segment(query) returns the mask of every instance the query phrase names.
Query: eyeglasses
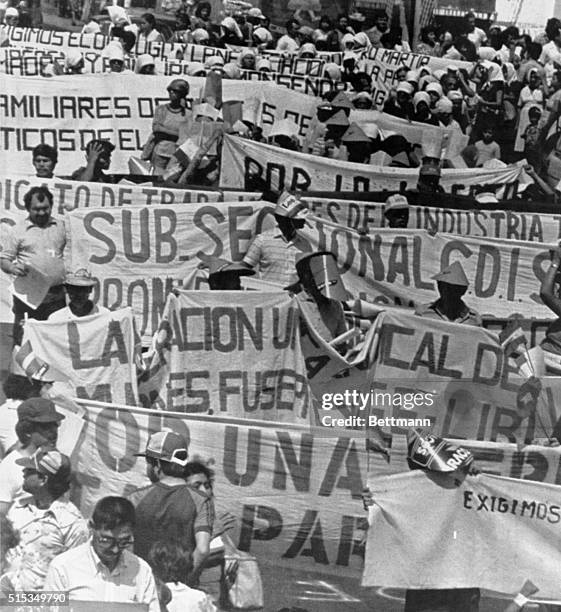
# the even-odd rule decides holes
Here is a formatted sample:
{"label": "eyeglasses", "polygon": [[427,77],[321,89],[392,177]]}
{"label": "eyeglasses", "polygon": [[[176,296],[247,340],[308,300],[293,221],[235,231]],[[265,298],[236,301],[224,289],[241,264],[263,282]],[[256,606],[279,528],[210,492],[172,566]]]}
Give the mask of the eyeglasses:
{"label": "eyeglasses", "polygon": [[134,544],[134,538],[130,537],[121,539],[116,539],[112,537],[106,536],[102,536],[96,533],[97,542],[105,547],[112,548],[116,546],[120,549],[125,549]]}

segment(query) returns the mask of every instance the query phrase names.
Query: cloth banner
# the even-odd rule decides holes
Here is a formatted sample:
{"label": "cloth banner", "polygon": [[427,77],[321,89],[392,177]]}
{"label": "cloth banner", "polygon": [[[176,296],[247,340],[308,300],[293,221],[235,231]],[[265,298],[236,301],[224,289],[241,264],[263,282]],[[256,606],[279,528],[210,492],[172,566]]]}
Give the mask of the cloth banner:
{"label": "cloth banner", "polygon": [[363,236],[354,230],[308,215],[308,223],[299,233],[308,240],[312,250],[329,250],[336,256],[345,286],[355,296],[370,296],[377,304],[397,305],[413,307],[437,299],[436,282],[430,278],[453,261],[459,261],[464,269],[470,284],[464,300],[483,316],[508,317],[517,313],[523,318],[551,319],[551,312],[539,299],[539,288],[550,260],[550,251],[554,246],[534,242],[456,235],[439,233],[434,235],[422,230],[379,229]]}
{"label": "cloth banner", "polygon": [[[92,50],[100,52],[107,46],[111,39],[103,34],[84,34],[73,32],[13,27],[3,27],[2,30],[7,37],[11,46],[44,50],[69,49]],[[146,53],[162,60],[174,60],[178,58],[191,62],[204,62],[217,55],[223,58],[225,62],[237,61],[240,54],[248,48],[242,47],[238,48],[222,49],[204,45],[157,42],[137,42],[133,51],[137,55]],[[323,65],[327,62],[341,64],[343,53],[339,52],[320,52],[316,58],[310,59],[301,59],[295,54],[280,53],[273,50],[264,50],[258,54],[270,60],[274,72],[315,76],[321,76]]]}
{"label": "cloth banner", "polygon": [[391,89],[397,87],[397,78],[396,74],[399,69],[405,67],[409,70],[417,71],[424,67],[433,72],[437,70],[446,70],[448,66],[453,65],[460,69],[467,70],[469,74],[473,66],[471,62],[460,61],[414,53],[400,52],[388,49],[373,47],[364,53],[362,62],[365,72],[371,76],[373,84],[373,96],[375,105],[379,106],[383,105]]}
{"label": "cloth banner", "polygon": [[[74,498],[85,516],[90,516],[94,505],[102,496],[127,494],[147,484],[144,459],[132,456],[144,450],[149,434],[167,427],[185,436],[189,443],[189,456],[209,461],[216,471],[214,491],[218,511],[229,511],[238,518],[234,539],[238,548],[256,555],[260,563],[268,562],[277,567],[296,567],[325,574],[359,576],[363,566],[361,542],[367,523],[359,495],[368,475],[388,475],[406,470],[404,445],[393,444],[391,463],[365,450],[364,440],[333,436],[317,436],[309,430],[288,424],[269,424],[253,420],[242,421],[218,416],[179,415],[155,411],[142,414],[108,405],[99,407],[88,406],[86,433],[76,467],[77,479],[81,485]],[[557,482],[560,448],[528,447],[520,450],[513,444],[461,443],[474,453],[479,467],[498,473],[548,482]]]}
{"label": "cloth banner", "polygon": [[[353,163],[300,153],[232,136],[226,135],[224,139],[220,181],[221,188],[246,188],[246,183],[249,178],[256,177],[265,182],[267,189],[281,191],[285,188],[291,190],[340,191],[360,191],[397,190],[402,184],[409,188],[416,188],[419,172],[419,168],[402,168]],[[447,192],[451,192],[453,187],[459,193],[465,193],[471,185],[491,185],[493,189],[526,177],[521,165],[511,165],[500,169],[443,169],[440,184]]]}
{"label": "cloth banner", "polygon": [[[41,142],[57,147],[59,154],[57,174],[69,175],[81,165],[85,165],[84,147],[93,138],[108,139],[117,147],[112,156],[111,172],[128,174],[128,158],[140,156],[143,146],[151,133],[154,111],[157,106],[169,102],[166,93],[169,77],[115,73],[77,76],[68,75],[49,78],[13,76],[7,79],[0,97],[0,162],[6,174],[25,175],[31,172],[31,150]],[[288,97],[284,87],[271,83],[259,82],[248,88],[246,82],[239,80],[224,80],[222,93],[224,101],[241,101],[250,106],[255,115],[255,121],[267,135],[276,119],[289,118],[298,125],[300,136],[304,136],[315,112],[318,99],[295,91]],[[189,76],[191,105],[198,100],[205,85],[205,78]]]}
{"label": "cloth banner", "polygon": [[169,295],[156,338],[152,358],[147,361],[147,370],[143,376],[139,391],[142,405],[170,411],[192,413],[212,413],[218,415],[308,424],[310,397],[303,356],[300,348],[299,311],[296,301],[285,292],[272,293],[205,291],[181,291],[179,296]]}
{"label": "cloth banner", "polygon": [[374,479],[369,483],[375,502],[370,512],[363,585],[416,589],[467,588],[477,587],[507,594],[516,594],[527,579],[540,588],[537,597],[547,599],[560,599],[559,570],[561,555],[558,545],[558,526],[561,519],[561,491],[558,486],[486,475],[468,476],[460,486],[446,486],[441,478],[431,477],[421,470]]}
{"label": "cloth banner", "polygon": [[136,404],[138,397],[135,358],[135,331],[131,308],[124,308],[110,313],[97,314],[61,322],[28,320],[24,328],[23,349],[28,342],[37,358],[47,363],[49,367],[43,379],[66,382],[70,384],[79,398],[92,398],[111,402]]}
{"label": "cloth banner", "polygon": [[202,263],[206,256],[222,257],[230,261],[240,261],[248,249],[249,243],[255,234],[275,226],[271,206],[261,201],[227,203],[209,203],[196,207],[187,207],[183,205],[86,209],[78,208],[66,214],[65,220],[69,241],[66,263],[67,268],[73,270],[83,267],[89,269],[98,282],[92,298],[110,309],[131,306],[135,315],[138,330],[144,341],[150,340],[158,327],[168,293]]}
{"label": "cloth banner", "polygon": [[[500,210],[469,210],[438,208],[410,205],[408,228],[485,238],[497,238],[519,240],[533,242],[554,243],[561,238],[561,215]],[[313,215],[360,232],[365,233],[387,226],[387,221],[384,216],[385,203],[356,200],[342,200],[326,198],[305,197],[301,199]]]}

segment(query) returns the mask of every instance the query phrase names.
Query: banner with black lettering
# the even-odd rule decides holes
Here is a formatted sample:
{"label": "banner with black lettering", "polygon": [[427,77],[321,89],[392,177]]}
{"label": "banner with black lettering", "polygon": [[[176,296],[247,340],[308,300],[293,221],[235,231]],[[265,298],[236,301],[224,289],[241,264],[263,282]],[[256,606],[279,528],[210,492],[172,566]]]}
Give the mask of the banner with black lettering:
{"label": "banner with black lettering", "polygon": [[66,214],[66,223],[69,239],[67,268],[74,270],[83,267],[89,269],[98,282],[93,293],[93,300],[111,309],[131,306],[135,315],[138,331],[146,342],[158,328],[168,293],[202,263],[206,256],[217,256],[232,261],[240,261],[247,250],[249,243],[255,234],[275,226],[271,206],[260,201],[251,202],[209,203],[195,207],[178,205],[162,206],[139,206],[115,208],[78,208]]}
{"label": "banner with black lettering", "polygon": [[368,482],[375,502],[370,511],[365,563],[362,585],[414,589],[443,589],[480,588],[511,595],[519,591],[528,579],[538,587],[537,600],[561,599],[558,570],[561,560],[557,536],[561,519],[561,489],[553,485],[490,475],[467,476],[462,483],[454,486],[447,475],[428,475],[421,470],[373,479]]}
{"label": "banner with black lettering", "polygon": [[[410,205],[408,228],[485,238],[500,238],[535,242],[554,243],[561,238],[561,215],[500,210],[469,210],[437,208],[415,205]],[[362,233],[366,233],[388,226],[384,214],[386,203],[355,200],[343,200],[327,198],[306,197],[302,199],[312,215],[352,229]]]}
{"label": "banner with black lettering", "polygon": [[307,225],[300,231],[314,250],[329,250],[336,256],[346,288],[355,296],[364,295],[374,299],[377,304],[415,306],[433,301],[437,298],[436,282],[430,278],[453,261],[460,261],[470,283],[464,300],[483,316],[507,317],[518,314],[523,318],[551,318],[551,312],[542,302],[539,296],[539,289],[550,259],[550,245],[532,242],[437,233],[436,235],[420,230],[379,229],[363,235],[356,231],[309,215]]}
{"label": "banner with black lettering", "polygon": [[[187,437],[190,456],[209,461],[216,471],[214,493],[218,512],[229,510],[238,520],[232,536],[238,548],[255,555],[260,563],[271,563],[275,568],[288,567],[334,575],[359,576],[363,568],[363,550],[361,546],[367,524],[360,497],[361,490],[369,474],[381,476],[407,471],[405,444],[401,444],[401,436],[395,436],[390,462],[365,450],[365,440],[336,435],[317,435],[309,429],[286,423],[278,424],[201,415],[185,415],[155,411],[140,413],[113,405],[86,405],[88,413],[86,433],[79,458],[74,467],[81,486],[74,498],[85,516],[89,516],[95,503],[105,495],[128,495],[138,488],[150,484],[145,475],[145,461],[133,455],[144,451],[149,434],[167,427]],[[518,447],[514,444],[465,442],[461,445],[473,452],[479,469],[512,477],[561,484],[558,468],[561,449],[540,446]]]}
{"label": "banner with black lettering", "polygon": [[[340,191],[360,191],[396,190],[402,184],[411,189],[416,187],[419,172],[418,168],[403,168],[353,163],[296,152],[232,136],[226,135],[224,139],[220,181],[221,188],[246,188],[248,181],[258,179],[263,182],[267,189],[281,191],[285,188],[292,190]],[[459,193],[465,192],[470,185],[490,185],[496,188],[517,180],[526,181],[522,165],[512,165],[497,169],[443,169],[440,184],[449,193],[455,185]]]}
{"label": "banner with black lettering", "polygon": [[85,399],[91,398],[109,402],[136,404],[138,399],[136,364],[136,357],[141,348],[136,345],[133,316],[130,307],[107,313],[102,313],[76,318],[68,314],[66,318],[60,317],[54,321],[37,321],[29,318],[24,327],[24,336],[20,352],[31,355],[45,364],[46,370],[43,375],[43,380],[50,380],[68,383],[78,397]]}
{"label": "banner with black lettering", "polygon": [[310,396],[304,361],[300,345],[299,309],[297,303],[284,292],[273,293],[206,291],[181,291],[177,296],[169,294],[156,337],[151,357],[147,359],[147,369],[142,377],[139,392],[144,406],[178,412],[213,413],[217,415],[307,424],[309,420]]}

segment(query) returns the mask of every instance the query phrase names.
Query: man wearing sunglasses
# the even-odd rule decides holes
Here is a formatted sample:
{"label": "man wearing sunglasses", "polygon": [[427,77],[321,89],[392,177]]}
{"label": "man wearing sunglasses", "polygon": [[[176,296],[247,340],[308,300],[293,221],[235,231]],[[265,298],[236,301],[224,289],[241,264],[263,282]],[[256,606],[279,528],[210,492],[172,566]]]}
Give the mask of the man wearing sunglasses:
{"label": "man wearing sunglasses", "polygon": [[149,612],[161,612],[154,577],[148,564],[131,552],[134,543],[135,511],[130,501],[121,497],[105,497],[97,503],[89,524],[91,537],[89,541],[58,556],[52,561],[46,577],[44,589],[50,591],[65,591],[69,593],[69,599],[75,600],[147,604]]}
{"label": "man wearing sunglasses", "polygon": [[153,484],[148,487],[135,492],[129,497],[136,506],[135,553],[144,559],[148,560],[150,550],[153,544],[159,541],[180,543],[185,550],[193,554],[193,569],[190,577],[185,577],[190,586],[196,586],[202,565],[208,556],[214,517],[214,505],[211,497],[186,484],[184,471],[188,461],[187,443],[183,437],[171,431],[161,431],[154,434],[149,438],[145,452],[136,456],[146,457],[146,474]]}

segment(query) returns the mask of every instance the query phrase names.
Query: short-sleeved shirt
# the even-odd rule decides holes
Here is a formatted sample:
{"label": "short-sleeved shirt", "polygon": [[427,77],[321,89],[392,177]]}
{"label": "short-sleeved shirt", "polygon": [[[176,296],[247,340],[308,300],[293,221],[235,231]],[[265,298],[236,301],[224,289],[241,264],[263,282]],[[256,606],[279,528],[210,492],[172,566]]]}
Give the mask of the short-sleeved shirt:
{"label": "short-sleeved shirt", "polygon": [[500,159],[501,153],[500,146],[494,140],[490,143],[486,143],[481,140],[474,143],[477,150],[477,155],[476,164],[481,167],[485,162],[494,159]]}
{"label": "short-sleeved shirt", "polygon": [[36,225],[28,218],[17,223],[13,227],[11,232],[7,234],[6,241],[4,248],[0,253],[0,258],[5,259],[11,262],[16,261],[23,264],[29,264],[43,260],[47,257],[62,259],[66,241],[64,222],[52,216],[47,225],[43,227]]}
{"label": "short-sleeved shirt", "polygon": [[470,308],[462,301],[462,305],[463,307],[460,316],[454,320],[449,319],[439,308],[439,300],[432,303],[419,306],[415,311],[415,315],[423,317],[455,323],[482,327],[482,319],[480,314],[476,311]]}
{"label": "short-sleeved shirt", "polygon": [[60,498],[52,502],[48,509],[39,509],[32,500],[14,502],[8,513],[7,517],[20,535],[20,543],[8,553],[9,570],[11,574],[11,582],[16,590],[42,590],[49,565],[56,556],[87,541],[90,535],[87,524],[77,507],[70,501]]}
{"label": "short-sleeved shirt", "polygon": [[288,242],[280,230],[274,229],[259,234],[253,239],[243,260],[247,264],[258,269],[262,279],[271,282],[276,283],[283,287],[287,286],[294,282],[296,273],[295,263],[297,256],[303,253],[312,251],[311,247],[307,241],[298,234]]}
{"label": "short-sleeved shirt", "polygon": [[147,604],[149,612],[161,612],[157,595],[155,582],[151,569],[146,562],[127,550],[123,550],[116,567],[111,571],[103,564],[89,541],[60,555],[51,562],[45,581],[44,589],[48,591],[66,591],[70,600],[113,602]]}
{"label": "short-sleeved shirt", "polygon": [[132,494],[130,500],[134,503],[140,497],[136,507],[135,542],[135,553],[144,559],[148,558],[149,551],[154,543],[161,540],[179,542],[187,552],[193,552],[196,547],[195,534],[201,531],[212,533],[212,526],[214,519],[214,505],[211,498],[187,485],[173,485],[157,482],[143,490],[141,495]]}

